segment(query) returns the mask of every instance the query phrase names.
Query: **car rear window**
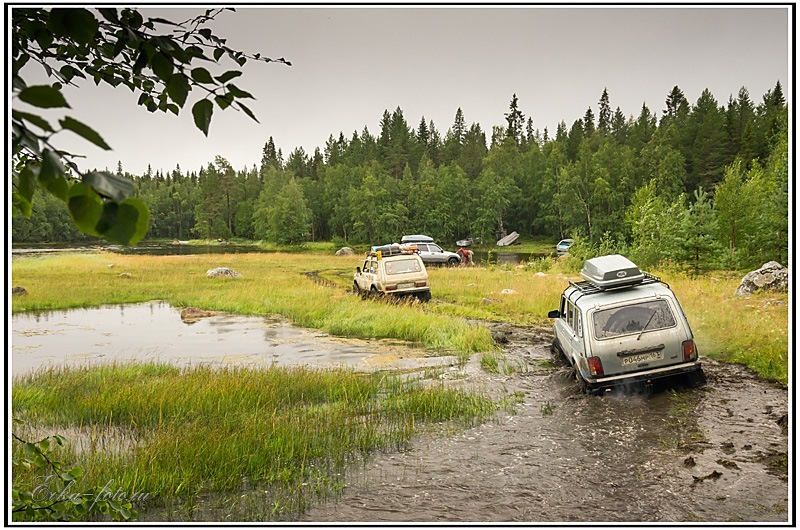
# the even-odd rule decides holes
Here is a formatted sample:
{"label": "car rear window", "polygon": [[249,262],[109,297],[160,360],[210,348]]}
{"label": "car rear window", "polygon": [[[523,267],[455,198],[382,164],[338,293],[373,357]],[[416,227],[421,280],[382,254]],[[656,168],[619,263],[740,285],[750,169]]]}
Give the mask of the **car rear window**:
{"label": "car rear window", "polygon": [[386,262],[385,267],[386,273],[390,275],[408,273],[421,271],[421,266],[418,260],[414,259],[404,259]]}
{"label": "car rear window", "polygon": [[655,300],[604,310],[596,311],[593,316],[594,330],[596,339],[604,339],[616,336],[668,328],[676,325],[676,321],[668,303],[664,300]]}

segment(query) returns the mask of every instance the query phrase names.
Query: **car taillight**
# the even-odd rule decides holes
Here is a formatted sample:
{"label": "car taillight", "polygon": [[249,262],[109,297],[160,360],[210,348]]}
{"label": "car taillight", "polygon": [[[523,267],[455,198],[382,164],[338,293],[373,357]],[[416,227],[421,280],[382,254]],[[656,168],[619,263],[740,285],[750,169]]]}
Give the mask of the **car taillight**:
{"label": "car taillight", "polygon": [[392,291],[397,289],[397,286],[391,286],[387,285],[385,288],[386,291]]}
{"label": "car taillight", "polygon": [[427,282],[415,282],[415,286],[418,287],[425,287],[427,284]]}
{"label": "car taillight", "polygon": [[682,343],[683,351],[683,355],[684,361],[692,361],[696,360],[697,356],[697,352],[695,344],[693,340],[687,340]]}
{"label": "car taillight", "polygon": [[599,357],[591,357],[587,359],[590,374],[594,376],[600,376],[604,375],[604,373],[601,361]]}

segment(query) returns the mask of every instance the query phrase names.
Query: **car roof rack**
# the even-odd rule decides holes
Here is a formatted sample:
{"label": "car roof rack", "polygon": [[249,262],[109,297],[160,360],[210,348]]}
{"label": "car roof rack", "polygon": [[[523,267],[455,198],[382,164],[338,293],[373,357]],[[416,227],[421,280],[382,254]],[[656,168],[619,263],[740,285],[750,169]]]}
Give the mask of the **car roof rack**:
{"label": "car roof rack", "polygon": [[367,254],[371,256],[376,256],[380,259],[386,257],[403,254],[411,254],[418,253],[418,247],[415,245],[402,245],[396,244],[373,246]]}

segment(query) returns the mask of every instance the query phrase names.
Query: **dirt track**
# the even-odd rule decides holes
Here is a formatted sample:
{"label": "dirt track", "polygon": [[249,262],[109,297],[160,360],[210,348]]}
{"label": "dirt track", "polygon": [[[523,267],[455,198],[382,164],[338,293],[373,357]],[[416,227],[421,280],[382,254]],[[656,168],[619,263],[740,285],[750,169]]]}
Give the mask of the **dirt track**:
{"label": "dirt track", "polygon": [[431,437],[418,440],[408,452],[374,456],[365,466],[349,474],[348,485],[340,499],[310,509],[300,521],[397,522],[737,522],[786,522],[789,518],[790,485],[787,476],[788,432],[788,390],[758,379],[746,369],[703,359],[708,385],[698,389],[661,387],[647,394],[592,396],[580,395],[566,368],[551,365],[548,331],[499,326],[492,331],[504,348],[507,362],[526,369],[510,375],[490,375],[475,365],[467,367],[466,382],[485,388],[524,393],[524,402],[516,406],[516,412],[449,438]]}

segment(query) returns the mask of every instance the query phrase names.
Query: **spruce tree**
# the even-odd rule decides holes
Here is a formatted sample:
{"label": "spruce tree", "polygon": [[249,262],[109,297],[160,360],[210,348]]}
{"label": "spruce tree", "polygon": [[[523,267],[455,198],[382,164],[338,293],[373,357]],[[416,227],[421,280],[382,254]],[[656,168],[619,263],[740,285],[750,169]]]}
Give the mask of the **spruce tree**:
{"label": "spruce tree", "polygon": [[524,129],[525,117],[518,107],[518,99],[515,93],[513,95],[509,107],[509,112],[504,115],[508,125],[506,132],[506,136],[513,139],[519,145],[521,142]]}
{"label": "spruce tree", "polygon": [[583,131],[585,137],[591,137],[595,130],[594,114],[590,106],[586,112],[582,121]]}
{"label": "spruce tree", "polygon": [[610,133],[612,116],[611,109],[609,102],[609,96],[606,88],[605,87],[599,102],[598,129],[602,135],[607,135]]}

